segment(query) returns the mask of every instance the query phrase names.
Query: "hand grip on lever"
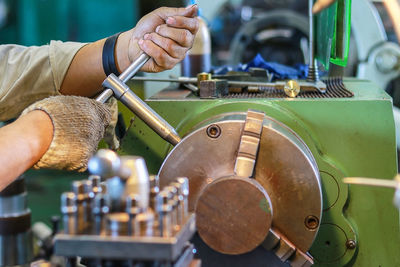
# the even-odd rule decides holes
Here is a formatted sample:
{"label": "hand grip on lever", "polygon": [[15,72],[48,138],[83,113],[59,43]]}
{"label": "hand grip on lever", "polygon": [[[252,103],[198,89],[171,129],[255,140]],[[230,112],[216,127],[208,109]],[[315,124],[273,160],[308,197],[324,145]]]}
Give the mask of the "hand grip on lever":
{"label": "hand grip on lever", "polygon": [[170,143],[175,146],[181,139],[173,127],[160,116],[150,107],[135,94],[133,93],[125,83],[133,77],[139,70],[150,58],[149,56],[143,53],[118,77],[114,74],[110,74],[103,83],[103,87],[106,88],[96,99],[98,101],[104,103],[112,96],[114,96],[119,100],[135,114],[140,118],[161,137]]}

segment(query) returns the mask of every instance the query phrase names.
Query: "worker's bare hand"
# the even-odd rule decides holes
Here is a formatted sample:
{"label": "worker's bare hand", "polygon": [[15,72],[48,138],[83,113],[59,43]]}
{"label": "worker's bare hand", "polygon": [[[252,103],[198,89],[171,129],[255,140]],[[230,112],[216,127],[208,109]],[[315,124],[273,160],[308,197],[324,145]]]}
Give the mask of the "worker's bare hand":
{"label": "worker's bare hand", "polygon": [[314,14],[318,13],[324,9],[328,7],[337,0],[317,0],[314,4],[312,11]]}
{"label": "worker's bare hand", "polygon": [[[124,33],[119,37],[117,47],[119,42],[121,49],[126,42],[128,54],[122,67],[119,55],[118,62],[122,70],[128,66],[131,62],[137,58],[142,50],[152,58],[143,66],[142,71],[151,72],[159,72],[167,69],[171,69],[185,57],[188,50],[192,47],[195,35],[198,29],[198,22],[196,18],[197,14],[197,4],[186,8],[171,8],[163,7],[156,10],[143,17],[132,30]],[[117,54],[122,52],[119,48]]]}

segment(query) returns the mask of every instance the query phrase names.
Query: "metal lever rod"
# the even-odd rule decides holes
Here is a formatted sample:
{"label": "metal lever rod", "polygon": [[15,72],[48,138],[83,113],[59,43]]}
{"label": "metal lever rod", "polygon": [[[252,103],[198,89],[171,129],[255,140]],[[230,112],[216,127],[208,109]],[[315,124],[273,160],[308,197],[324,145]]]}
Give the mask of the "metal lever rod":
{"label": "metal lever rod", "polygon": [[[236,81],[228,80],[228,86],[238,86],[240,87],[251,86],[264,88],[261,90],[284,90],[288,86],[288,82],[295,83],[299,85],[301,91],[306,92],[316,92],[318,91],[322,93],[326,93],[326,86],[322,82],[318,83],[313,82],[303,81],[290,80],[286,82],[285,81],[271,82],[264,82],[242,81]],[[198,81],[197,78],[189,77],[180,77],[175,79],[167,78],[163,78],[135,77],[131,80],[137,81],[160,82],[173,82],[186,84],[197,84]]]}
{"label": "metal lever rod", "polygon": [[125,83],[131,79],[140,69],[150,58],[147,54],[143,53],[118,77],[123,83]]}
{"label": "metal lever rod", "polygon": [[[123,83],[125,83],[131,79],[140,69],[150,58],[147,54],[143,53],[118,77]],[[106,88],[96,99],[96,101],[103,103],[105,103],[109,98],[113,96],[113,90],[108,88]]]}
{"label": "metal lever rod", "polygon": [[344,179],[343,177],[343,182],[349,184],[354,184],[371,186],[382,187],[391,188],[395,188],[395,189],[399,187],[399,181],[395,180],[388,180],[371,178],[357,177],[345,177]]}
{"label": "metal lever rod", "polygon": [[98,101],[104,103],[112,96],[114,96],[119,100],[135,114],[140,118],[152,129],[160,136],[174,146],[181,141],[181,139],[173,127],[160,116],[150,107],[134,93],[130,89],[125,83],[132,78],[143,65],[148,61],[150,57],[143,53],[118,77],[114,74],[110,74],[103,83],[103,87],[106,88],[96,99]]}

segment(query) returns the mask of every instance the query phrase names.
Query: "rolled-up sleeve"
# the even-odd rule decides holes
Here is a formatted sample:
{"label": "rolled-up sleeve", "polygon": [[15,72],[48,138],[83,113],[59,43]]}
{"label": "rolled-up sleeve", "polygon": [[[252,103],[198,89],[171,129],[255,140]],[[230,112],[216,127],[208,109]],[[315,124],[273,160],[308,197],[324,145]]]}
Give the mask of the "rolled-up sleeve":
{"label": "rolled-up sleeve", "polygon": [[53,41],[49,45],[28,47],[16,45],[0,45],[0,120],[6,120],[17,117],[21,113],[24,108],[37,101],[52,95],[58,95],[62,83],[75,54],[86,44],[82,43]]}

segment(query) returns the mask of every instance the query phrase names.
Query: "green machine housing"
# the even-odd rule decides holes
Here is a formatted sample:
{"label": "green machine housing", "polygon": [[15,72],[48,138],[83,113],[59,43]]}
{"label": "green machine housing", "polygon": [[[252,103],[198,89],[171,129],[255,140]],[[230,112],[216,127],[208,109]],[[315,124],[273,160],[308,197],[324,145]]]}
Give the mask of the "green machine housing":
{"label": "green machine housing", "polygon": [[[184,139],[210,119],[221,114],[244,113],[250,109],[261,111],[271,118],[285,125],[295,132],[306,145],[313,156],[318,167],[322,196],[322,212],[316,237],[309,251],[314,260],[314,266],[400,266],[399,218],[398,213],[392,203],[394,190],[356,186],[349,186],[341,182],[342,178],[349,176],[376,177],[383,179],[391,179],[397,174],[397,155],[394,123],[391,98],[371,82],[349,78],[344,80],[345,87],[355,95],[349,98],[326,97],[318,98],[255,98],[249,97],[204,99],[176,90],[165,90],[145,101],[172,125]],[[173,148],[124,107],[119,105],[126,124],[130,124],[129,130],[122,142],[121,154],[139,155],[145,157],[150,173],[158,173],[163,162]],[[191,158],[182,158],[182,164],[190,163]],[[291,169],[290,164],[280,167]],[[294,207],[289,213],[300,207]]]}

